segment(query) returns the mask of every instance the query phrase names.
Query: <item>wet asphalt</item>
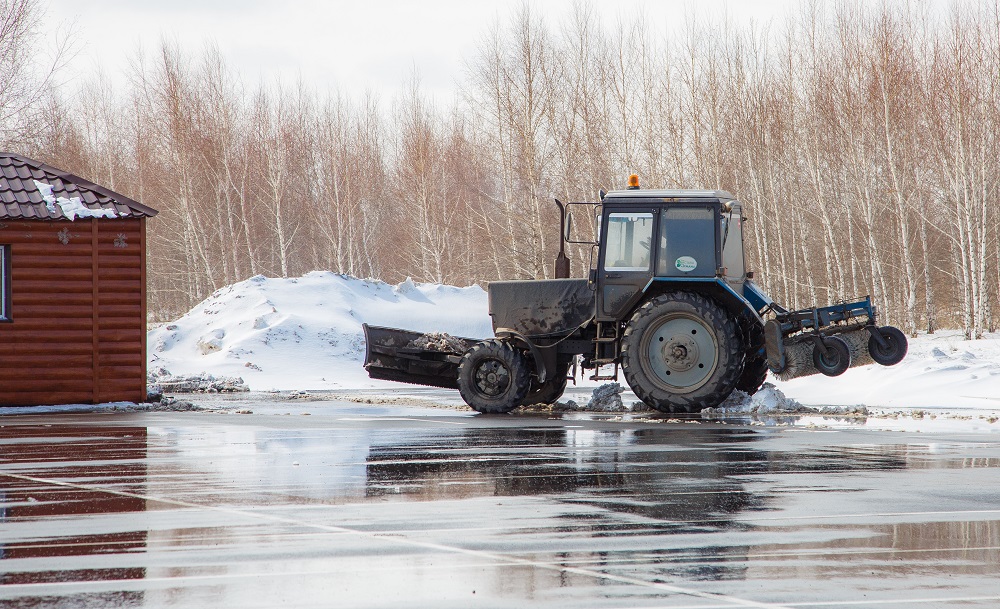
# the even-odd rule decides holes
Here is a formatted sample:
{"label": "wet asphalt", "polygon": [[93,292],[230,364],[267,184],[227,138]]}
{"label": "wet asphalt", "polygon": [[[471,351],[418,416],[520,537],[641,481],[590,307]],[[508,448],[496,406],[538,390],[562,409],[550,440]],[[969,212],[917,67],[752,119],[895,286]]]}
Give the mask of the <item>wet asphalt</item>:
{"label": "wet asphalt", "polygon": [[0,607],[238,607],[617,608],[1000,607],[1000,435],[985,433],[901,433],[851,427],[764,426],[578,414],[484,417],[464,411],[323,401],[304,404],[264,401],[249,414],[192,412],[47,414],[0,417]]}

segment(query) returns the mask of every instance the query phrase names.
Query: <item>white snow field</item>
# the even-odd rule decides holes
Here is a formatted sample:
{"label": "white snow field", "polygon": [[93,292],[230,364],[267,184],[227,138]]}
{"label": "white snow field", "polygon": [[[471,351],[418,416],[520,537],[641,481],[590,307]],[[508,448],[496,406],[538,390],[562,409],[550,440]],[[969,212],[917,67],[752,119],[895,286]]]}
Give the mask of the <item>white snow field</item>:
{"label": "white snow field", "polygon": [[[277,279],[260,276],[220,289],[181,318],[148,333],[149,371],[168,371],[173,375],[204,375],[241,377],[251,390],[314,390],[388,388],[402,385],[369,379],[363,369],[364,349],[362,323],[474,338],[492,336],[486,292],[477,286],[461,288],[437,284],[416,284],[408,280],[396,286],[327,272],[313,272],[299,278]],[[807,406],[862,406],[886,408],[924,408],[1000,410],[1000,333],[967,342],[954,330],[911,338],[908,358],[891,368],[874,365],[854,368],[837,378],[816,375],[785,382],[769,379],[784,396]],[[580,384],[593,386],[598,384],[584,379]]]}

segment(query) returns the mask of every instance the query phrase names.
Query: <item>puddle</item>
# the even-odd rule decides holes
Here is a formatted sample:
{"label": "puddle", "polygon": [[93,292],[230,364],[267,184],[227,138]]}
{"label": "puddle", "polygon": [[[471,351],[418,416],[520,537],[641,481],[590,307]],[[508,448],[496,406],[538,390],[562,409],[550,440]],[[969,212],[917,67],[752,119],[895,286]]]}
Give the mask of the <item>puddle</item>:
{"label": "puddle", "polygon": [[988,598],[1000,571],[1000,513],[993,491],[1000,447],[981,438],[912,436],[846,428],[819,435],[802,430],[716,424],[622,422],[580,413],[566,418],[457,416],[387,408],[365,417],[355,405],[326,406],[326,417],[168,413],[18,418],[0,428],[0,604],[4,606],[269,606],[335,597],[346,606],[439,606],[443,597],[453,606],[468,606],[473,588],[481,606],[698,606],[691,591],[728,598],[816,601],[935,597],[935,581]]}

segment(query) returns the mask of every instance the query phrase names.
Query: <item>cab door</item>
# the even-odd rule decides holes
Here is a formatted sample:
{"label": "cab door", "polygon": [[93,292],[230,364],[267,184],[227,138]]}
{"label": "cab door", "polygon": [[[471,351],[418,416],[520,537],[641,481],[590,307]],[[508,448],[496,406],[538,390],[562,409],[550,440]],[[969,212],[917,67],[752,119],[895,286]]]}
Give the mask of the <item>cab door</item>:
{"label": "cab door", "polygon": [[653,246],[656,242],[657,211],[646,207],[631,209],[616,208],[604,215],[601,239],[601,258],[598,263],[600,285],[598,291],[598,319],[604,321],[620,319],[641,297],[644,289],[652,277]]}

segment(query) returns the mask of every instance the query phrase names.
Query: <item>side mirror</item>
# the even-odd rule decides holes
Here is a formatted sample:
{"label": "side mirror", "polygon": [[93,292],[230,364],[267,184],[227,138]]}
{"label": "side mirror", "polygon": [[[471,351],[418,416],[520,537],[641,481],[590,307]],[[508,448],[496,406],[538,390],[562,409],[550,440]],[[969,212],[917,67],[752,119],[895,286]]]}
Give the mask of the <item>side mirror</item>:
{"label": "side mirror", "polygon": [[571,241],[572,227],[572,212],[567,210],[565,221],[563,240],[567,242]]}

